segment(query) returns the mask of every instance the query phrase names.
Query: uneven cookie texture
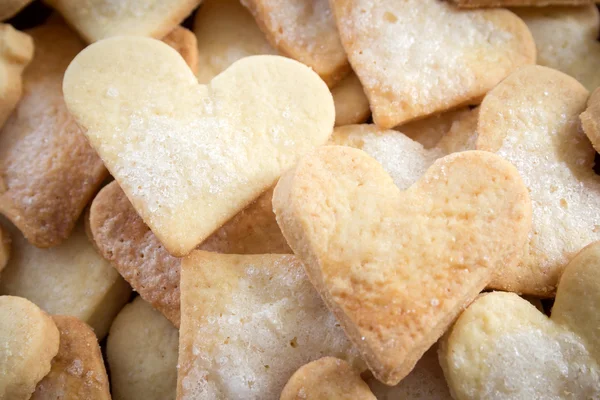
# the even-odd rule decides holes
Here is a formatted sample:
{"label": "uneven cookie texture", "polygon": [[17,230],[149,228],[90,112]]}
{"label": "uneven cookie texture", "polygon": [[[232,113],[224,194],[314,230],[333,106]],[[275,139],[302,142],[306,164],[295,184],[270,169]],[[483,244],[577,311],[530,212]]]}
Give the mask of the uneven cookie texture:
{"label": "uneven cookie texture", "polygon": [[38,384],[30,400],[78,400],[82,399],[105,400],[111,400],[108,379],[97,338],[89,326],[75,317],[65,316],[52,316],[60,335],[60,346],[57,354],[52,360],[52,366],[50,371]]}
{"label": "uneven cookie texture", "polygon": [[597,307],[600,301],[600,244],[596,242],[582,250],[571,262],[561,278],[550,319],[527,301],[512,293],[496,292],[484,294],[466,309],[443,339],[440,351],[440,359],[447,381],[456,400],[476,399],[594,399],[600,397],[600,337],[598,333],[598,320]]}
{"label": "uneven cookie texture", "polygon": [[309,400],[334,399],[345,400],[377,400],[367,385],[362,379],[358,372],[351,367],[347,362],[333,357],[325,357],[307,364],[298,369],[292,376],[284,388],[279,400],[298,400],[302,399]]}
{"label": "uneven cookie texture", "polygon": [[595,4],[588,4],[587,6],[573,7],[550,7],[516,8],[512,10],[526,23],[534,38],[537,50],[537,64],[559,70],[575,78],[591,92],[600,86],[600,75],[597,70],[600,63],[600,43],[597,39],[600,31],[600,14]]}
{"label": "uneven cookie texture", "polygon": [[585,110],[588,97],[588,91],[574,79],[558,71],[540,66],[528,66],[512,74],[488,94],[480,106],[476,149],[494,152],[514,164],[528,188],[532,202],[533,225],[521,264],[515,267],[506,267],[503,290],[548,297],[553,295],[561,273],[572,257],[583,247],[600,238],[600,179],[593,171],[595,151],[581,129],[579,115]]}
{"label": "uneven cookie texture", "polygon": [[35,43],[35,57],[23,75],[23,96],[17,107],[0,132],[0,212],[12,221],[23,233],[29,242],[39,247],[50,247],[58,245],[68,237],[82,211],[108,173],[103,164],[65,107],[61,87],[64,72],[75,55],[84,48],[84,44],[61,20],[54,18],[43,25],[28,31]]}
{"label": "uneven cookie texture", "polygon": [[376,378],[389,385],[395,385],[412,370],[418,360],[441,335],[463,308],[485,287],[500,268],[518,263],[531,226],[531,206],[525,185],[512,165],[492,153],[472,151],[453,154],[436,161],[418,181],[403,193],[378,162],[360,150],[338,146],[329,146],[317,149],[281,178],[275,190],[273,204],[277,220],[290,246],[303,262],[310,279],[359,350]]}
{"label": "uneven cookie texture", "polygon": [[470,8],[489,7],[514,7],[529,6],[544,7],[554,5],[572,6],[588,4],[593,4],[593,0],[450,0],[460,7]]}
{"label": "uneven cookie texture", "polygon": [[325,356],[332,356],[345,360],[360,371],[363,364],[357,351],[345,335],[335,318],[327,308],[309,281],[298,259],[292,255],[226,255],[197,251],[183,260],[181,281],[182,309],[179,349],[178,400],[196,399],[232,398],[277,400],[285,384],[296,369],[309,362]]}
{"label": "uneven cookie texture", "polygon": [[22,96],[22,77],[23,71],[33,58],[34,47],[32,38],[27,34],[14,29],[11,25],[5,24],[0,24],[0,128],[2,127]]}
{"label": "uneven cookie texture", "polygon": [[51,369],[51,361],[59,351],[59,332],[52,318],[29,300],[20,297],[6,296],[0,296],[0,398],[14,400],[28,400],[34,391],[37,384]]}
{"label": "uneven cookie texture", "polygon": [[[334,105],[328,88],[312,70],[296,61],[276,56],[254,56],[239,60],[205,86],[199,85],[194,75],[176,52],[159,41],[147,38],[119,37],[96,43],[83,50],[71,64],[65,76],[63,87],[68,108],[86,132],[88,138],[137,211],[170,253],[176,256],[184,256],[275,183],[281,173],[294,164],[300,156],[329,139],[334,122]],[[237,94],[253,93],[252,102]],[[161,63],[147,63],[148,58],[161,59]]]}
{"label": "uneven cookie texture", "polygon": [[414,0],[406,1],[384,0],[376,2],[369,0],[331,0],[342,42],[350,62],[361,82],[369,101],[375,123],[384,128],[390,128],[415,119],[479,101],[482,96],[517,67],[535,62],[535,47],[532,37],[523,21],[505,9],[464,11],[457,9],[448,3],[436,0]]}
{"label": "uneven cookie texture", "polygon": [[289,0],[285,1],[273,0],[242,0],[242,2],[251,12],[270,43],[282,53],[307,65],[317,72],[331,88],[351,71],[350,66],[339,36],[330,6],[327,0]]}
{"label": "uneven cookie texture", "polygon": [[179,332],[164,316],[138,296],[134,301],[123,308],[112,324],[106,346],[107,359],[111,374],[111,384],[113,400],[176,400],[178,341]]}
{"label": "uneven cookie texture", "polygon": [[[51,249],[40,249],[33,246],[11,225],[6,223],[12,238],[12,252],[10,260],[0,277],[0,294],[5,294],[24,297],[32,301],[50,314],[74,316],[90,325],[100,340],[105,336],[115,316],[128,300],[132,290],[114,268],[96,252],[86,235],[81,223],[64,243]],[[0,218],[0,223],[5,222]]]}
{"label": "uneven cookie texture", "polygon": [[594,91],[588,100],[587,107],[585,111],[580,116],[580,118],[584,132],[590,140],[597,152],[600,148],[600,87]]}
{"label": "uneven cookie texture", "polygon": [[[136,212],[117,182],[112,182],[101,190],[93,201],[90,211],[90,230],[96,246],[101,255],[112,263],[117,270],[145,300],[162,313],[178,328],[180,317],[180,299],[179,288],[181,259],[170,255]],[[235,216],[200,245],[199,249],[218,253],[241,254],[290,253],[291,251],[276,222],[271,203],[272,190],[268,190],[250,205]]]}
{"label": "uneven cookie texture", "polygon": [[61,13],[68,22],[87,42],[91,43],[108,37],[125,35],[132,36],[148,36],[161,39],[179,25],[203,0],[120,0],[116,1],[110,0],[46,0],[47,3]]}

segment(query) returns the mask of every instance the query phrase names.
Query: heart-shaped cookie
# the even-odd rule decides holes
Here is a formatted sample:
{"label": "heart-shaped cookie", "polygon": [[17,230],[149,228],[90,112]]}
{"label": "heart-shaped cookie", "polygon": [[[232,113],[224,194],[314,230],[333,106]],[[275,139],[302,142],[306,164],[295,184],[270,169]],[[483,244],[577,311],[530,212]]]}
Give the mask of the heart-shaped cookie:
{"label": "heart-shaped cookie", "polygon": [[553,295],[561,272],[575,254],[589,243],[600,239],[600,178],[593,171],[595,151],[582,131],[579,116],[585,110],[588,97],[586,89],[572,77],[558,71],[540,66],[527,66],[512,74],[489,93],[480,106],[476,149],[495,152],[515,165],[528,188],[532,202],[533,222],[528,245],[521,264],[509,272],[511,267],[504,268],[508,276],[513,276],[512,281],[500,289],[546,297]]}
{"label": "heart-shaped cookie", "polygon": [[123,308],[112,324],[106,344],[107,361],[111,372],[111,390],[114,400],[174,400],[176,395],[178,344],[179,332],[166,318],[139,296],[134,301]]}
{"label": "heart-shaped cookie", "polygon": [[526,188],[514,167],[499,157],[487,152],[468,151],[447,156],[435,162],[420,180],[404,192],[400,191],[380,165],[363,151],[346,147],[331,146],[320,148],[302,159],[295,168],[281,178],[275,189],[273,204],[277,220],[290,246],[303,262],[310,279],[356,345],[376,378],[389,385],[394,385],[410,372],[420,357],[443,333],[457,315],[490,281],[495,271],[518,262],[531,225],[531,207]]}
{"label": "heart-shaped cookie", "polygon": [[69,400],[82,399],[107,400],[111,399],[108,379],[97,337],[89,326],[75,317],[65,316],[52,316],[60,335],[60,345],[57,355],[53,358],[51,370],[38,384],[30,400],[44,400],[59,399]]}
{"label": "heart-shaped cookie", "polygon": [[[113,264],[116,269],[145,300],[162,313],[178,328],[180,317],[180,296],[179,291],[181,259],[174,257],[168,253],[136,212],[117,182],[112,182],[100,191],[91,205],[89,219],[89,228],[99,253]],[[272,190],[269,190],[215,232],[198,247],[202,250],[221,253],[239,254],[291,253],[291,251],[275,220],[271,204]]]}
{"label": "heart-shaped cookie", "polygon": [[37,384],[51,369],[51,361],[59,350],[59,332],[52,318],[30,301],[20,297],[6,296],[0,296],[0,398],[8,400],[28,400],[34,391]]}
{"label": "heart-shaped cookie", "polygon": [[259,26],[265,34],[270,43],[282,53],[307,65],[317,72],[329,86],[333,86],[351,71],[346,54],[340,40],[339,35],[328,0],[288,0],[284,1],[276,0],[241,0],[242,4],[248,8],[254,16]]}
{"label": "heart-shaped cookie", "polygon": [[182,261],[181,290],[181,323],[179,341],[178,400],[217,399],[278,400],[284,385],[296,369],[309,362],[327,356],[333,356],[345,360],[359,371],[364,370],[364,364],[355,346],[347,339],[338,323],[308,279],[300,262],[294,255],[229,255],[195,251]]}
{"label": "heart-shaped cookie", "polygon": [[580,118],[584,132],[590,140],[597,152],[600,148],[600,87],[594,91],[588,100],[587,109],[580,116]]}
{"label": "heart-shaped cookie", "polygon": [[147,36],[161,39],[179,25],[203,0],[61,0],[44,0],[51,6],[61,13],[66,20],[73,26],[86,41],[91,43],[108,37],[124,35]]}
{"label": "heart-shaped cookie", "polygon": [[15,30],[11,25],[5,24],[0,24],[0,128],[2,127],[22,96],[22,73],[33,57],[34,47],[32,38],[28,35],[22,32]]}
{"label": "heart-shaped cookie", "polygon": [[[136,210],[171,254],[182,257],[275,183],[282,172],[294,165],[300,156],[328,139],[334,123],[334,107],[331,95],[326,85],[311,69],[296,61],[278,56],[254,56],[239,60],[207,85],[199,85],[195,77],[177,52],[157,40],[135,37],[118,37],[93,44],[80,53],[70,65],[65,75],[63,88],[67,107],[86,132],[87,137],[130,200]],[[161,63],[151,63],[149,59],[160,59]]]}
{"label": "heart-shaped cookie", "polygon": [[456,400],[478,399],[562,399],[567,400],[600,398],[600,320],[598,312],[600,305],[600,243],[596,242],[582,250],[569,264],[561,278],[550,319],[526,301],[513,293],[496,292],[483,295],[466,309],[443,339],[440,348],[440,359],[447,381]]}
{"label": "heart-shaped cookie", "polygon": [[591,92],[600,86],[600,75],[598,71],[600,63],[600,44],[597,39],[600,31],[600,14],[596,6],[588,1],[588,5],[579,7],[549,7],[517,8],[513,10],[527,25],[535,41],[537,52],[537,64],[559,70],[575,78]]}
{"label": "heart-shaped cookie", "polygon": [[408,121],[477,101],[488,91],[518,66],[535,63],[535,47],[532,37],[523,21],[507,10],[479,10],[469,11],[459,10],[446,2],[438,0],[379,0],[331,0],[342,42],[352,66],[363,86],[373,113],[374,122],[381,127],[389,128]]}

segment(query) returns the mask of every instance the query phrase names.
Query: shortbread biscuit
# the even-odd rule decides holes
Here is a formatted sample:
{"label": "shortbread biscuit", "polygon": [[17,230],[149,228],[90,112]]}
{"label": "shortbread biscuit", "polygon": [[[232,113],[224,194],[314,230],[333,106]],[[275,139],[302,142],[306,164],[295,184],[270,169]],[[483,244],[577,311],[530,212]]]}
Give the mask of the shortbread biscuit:
{"label": "shortbread biscuit", "polygon": [[590,140],[596,151],[600,151],[600,87],[594,91],[588,100],[587,104],[587,108],[580,116],[580,118],[584,132]]}
{"label": "shortbread biscuit", "polygon": [[161,40],[177,51],[183,58],[194,74],[198,73],[199,58],[197,42],[194,33],[185,28],[178,26]]}
{"label": "shortbread biscuit", "polygon": [[15,15],[34,0],[2,0],[2,4],[0,4],[0,21],[7,20]]}
{"label": "shortbread biscuit", "polygon": [[129,35],[138,36],[148,36],[161,39],[179,25],[203,0],[95,0],[44,0],[51,6],[61,13],[67,22],[89,43],[113,36]]}
{"label": "shortbread biscuit", "polygon": [[255,55],[275,55],[279,52],[271,46],[247,9],[242,6],[239,0],[206,0],[196,14],[194,22],[194,32],[197,39],[200,67],[197,74],[199,83],[206,84],[236,61],[244,57]]}
{"label": "shortbread biscuit", "polygon": [[412,372],[397,385],[391,387],[384,384],[371,377],[366,380],[375,396],[379,400],[452,400],[451,395],[438,359],[437,352],[438,348],[437,343],[425,353],[415,366]]}
{"label": "shortbread biscuit", "polygon": [[360,80],[368,98],[375,123],[384,128],[390,128],[406,122],[460,106],[475,103],[501,80],[518,67],[535,62],[535,44],[524,22],[507,10],[487,10],[461,11],[445,2],[437,0],[411,0],[407,1],[385,0],[331,0],[342,42],[353,68]]}
{"label": "shortbread biscuit", "polygon": [[0,296],[0,398],[8,400],[28,400],[35,389],[36,385],[51,370],[51,361],[59,349],[59,332],[52,318],[34,304],[24,298],[9,296]]}
{"label": "shortbread biscuit", "polygon": [[598,331],[600,320],[597,310],[600,298],[600,243],[596,242],[581,251],[566,268],[560,280],[551,318],[547,317],[528,302],[513,293],[496,292],[484,294],[465,310],[441,342],[440,359],[447,381],[456,400],[477,399],[563,399],[567,400],[600,398],[600,338]]}
{"label": "shortbread biscuit", "polygon": [[[65,75],[63,87],[68,108],[81,125],[87,129],[86,135],[137,211],[170,253],[176,256],[184,256],[275,183],[281,173],[293,165],[301,155],[326,142],[331,133],[334,122],[334,105],[328,88],[311,69],[296,61],[276,56],[254,56],[239,60],[205,86],[200,85],[180,56],[172,49],[157,40],[134,37],[118,37],[93,44],[80,53],[71,64]],[[148,63],[147,59],[160,59],[161,63]]]}
{"label": "shortbread biscuit", "polygon": [[600,13],[594,4],[579,7],[515,8],[513,11],[524,20],[531,32],[535,41],[537,49],[537,63],[563,72],[575,78],[591,92],[600,86],[600,43],[597,39],[600,31]]}
{"label": "shortbread biscuit", "polygon": [[52,316],[60,335],[60,345],[57,355],[53,358],[51,370],[38,384],[30,400],[79,400],[83,399],[98,400],[111,400],[108,379],[97,337],[89,326],[75,317],[65,316]]}
{"label": "shortbread biscuit", "polygon": [[108,362],[111,372],[111,383],[113,400],[176,400],[178,340],[179,332],[170,322],[150,305],[138,296],[133,302],[125,306],[114,320],[108,336],[106,348]]}
{"label": "shortbread biscuit", "polygon": [[593,4],[594,0],[450,0],[460,7],[469,8],[492,7],[514,7],[529,6],[544,7],[552,5],[558,5],[573,6],[585,4]]}
{"label": "shortbread biscuit", "polygon": [[64,71],[74,56],[85,47],[82,41],[58,19],[53,19],[45,24],[29,31],[35,42],[35,57],[24,73],[24,94],[16,109],[0,132],[0,211],[16,225],[31,243],[39,247],[57,246],[69,236],[81,212],[107,174],[102,162],[79,129],[65,107],[61,88]]}
{"label": "shortbread biscuit", "polygon": [[354,73],[350,73],[347,77],[340,81],[331,91],[334,100],[336,116],[335,119],[335,126],[341,126],[361,123],[367,120],[371,113],[368,101],[358,77]]}
{"label": "shortbread biscuit", "polygon": [[297,370],[292,376],[285,386],[279,400],[320,400],[325,399],[348,400],[377,400],[359,374],[345,361],[332,357],[325,357],[318,360],[310,362]]}
{"label": "shortbread biscuit", "polygon": [[401,132],[412,139],[420,143],[427,149],[435,147],[446,134],[450,132],[454,125],[459,125],[463,123],[470,124],[472,131],[475,132],[477,121],[477,111],[473,111],[468,107],[462,107],[458,109],[434,115],[427,118],[401,125],[395,129]]}
{"label": "shortbread biscuit", "polygon": [[334,356],[345,360],[360,371],[363,367],[357,351],[344,334],[335,318],[327,308],[307,278],[300,262],[292,255],[226,255],[196,251],[182,261],[181,296],[182,314],[179,345],[178,400],[228,398],[272,400],[278,398],[285,384],[296,369],[309,362],[325,356]]}
{"label": "shortbread biscuit", "polygon": [[7,231],[0,225],[0,273],[7,264],[10,256],[11,248],[11,240],[9,235]]}
{"label": "shortbread biscuit", "polygon": [[561,273],[569,261],[582,247],[600,238],[600,179],[593,171],[595,151],[580,128],[579,114],[585,110],[588,93],[585,88],[574,79],[558,71],[539,66],[528,66],[512,74],[488,94],[481,105],[479,113],[477,149],[495,152],[515,165],[528,188],[532,202],[533,214],[533,225],[528,245],[520,266],[504,268],[505,281],[501,289],[545,297],[553,296]]}
{"label": "shortbread biscuit", "polygon": [[345,51],[342,45],[328,0],[289,0],[285,1],[275,0],[241,0],[242,4],[246,6],[254,16],[259,26],[266,36],[270,43],[282,53],[309,66],[331,87],[347,75],[351,70]]}
{"label": "shortbread biscuit", "polygon": [[274,193],[273,205],[278,222],[290,246],[303,262],[311,280],[348,335],[357,346],[376,378],[389,385],[395,385],[410,372],[424,353],[443,333],[457,315],[490,281],[496,271],[519,262],[531,225],[531,206],[526,188],[515,168],[498,156],[487,152],[471,151],[452,154],[436,161],[419,181],[405,191],[400,191],[379,163],[360,150],[339,146],[330,146],[317,149],[303,159],[279,180]]}
{"label": "shortbread biscuit", "polygon": [[[100,254],[112,263],[117,270],[145,300],[167,317],[175,326],[179,327],[180,313],[179,288],[181,259],[171,256],[165,249],[139,216],[116,182],[112,182],[101,190],[93,201],[90,211],[90,230],[94,241]],[[199,248],[207,251],[237,254],[292,253],[277,224],[271,205],[272,190],[268,190],[244,210],[235,216],[202,243]]]}
{"label": "shortbread biscuit", "polygon": [[15,29],[10,25],[0,23],[0,128],[4,125],[9,116],[19,101],[22,95],[22,76],[24,68],[32,61],[34,50],[33,39],[28,35]]}
{"label": "shortbread biscuit", "polygon": [[5,294],[24,297],[30,300],[46,311],[52,314],[74,316],[90,325],[100,340],[105,336],[113,319],[129,298],[131,291],[130,287],[119,275],[110,264],[97,253],[86,236],[83,226],[79,224],[68,239],[62,245],[49,249],[39,249],[28,243],[18,230],[6,223],[12,237],[12,253],[9,262],[0,276],[0,294]]}

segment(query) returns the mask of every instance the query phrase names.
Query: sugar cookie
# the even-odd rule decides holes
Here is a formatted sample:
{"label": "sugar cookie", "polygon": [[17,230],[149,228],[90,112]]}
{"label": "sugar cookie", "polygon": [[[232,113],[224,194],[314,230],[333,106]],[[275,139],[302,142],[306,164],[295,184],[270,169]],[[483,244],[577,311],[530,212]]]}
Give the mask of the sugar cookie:
{"label": "sugar cookie", "polygon": [[525,254],[520,265],[504,268],[504,290],[546,297],[553,296],[559,276],[569,261],[582,247],[600,238],[600,179],[593,170],[595,152],[580,128],[579,114],[585,110],[588,93],[585,88],[574,79],[558,71],[539,66],[527,66],[512,74],[489,93],[481,104],[479,113],[477,149],[495,152],[515,165],[528,188],[532,202],[533,224]]}
{"label": "sugar cookie", "polygon": [[61,13],[68,23],[75,28],[84,39],[90,43],[113,36],[129,35],[140,36],[148,36],[161,39],[179,25],[203,0],[95,0],[44,0],[51,6]]}
{"label": "sugar cookie", "polygon": [[526,23],[532,34],[537,48],[537,63],[563,72],[575,78],[591,92],[600,86],[600,75],[598,71],[600,63],[600,44],[597,40],[600,29],[600,13],[594,4],[578,7],[516,8],[512,10]]}
{"label": "sugar cookie", "polygon": [[320,400],[325,399],[348,400],[377,400],[367,385],[356,371],[345,361],[332,357],[325,357],[302,366],[295,372],[285,386],[279,400]]}
{"label": "sugar cookie", "polygon": [[339,36],[330,6],[327,0],[288,0],[284,1],[276,0],[241,0],[242,4],[246,6],[254,16],[258,24],[272,45],[284,54],[309,66],[331,87],[347,75],[351,69]]}
{"label": "sugar cookie", "polygon": [[600,88],[597,88],[588,99],[587,108],[580,116],[580,118],[584,132],[590,140],[596,151],[600,151]]}
{"label": "sugar cookie", "polygon": [[371,113],[368,101],[358,77],[354,73],[350,73],[347,77],[340,81],[331,91],[334,100],[336,117],[335,122],[335,126],[340,126],[361,123],[367,120]]}
{"label": "sugar cookie", "polygon": [[28,400],[35,389],[36,385],[51,369],[51,361],[59,349],[59,332],[52,318],[34,304],[24,298],[9,296],[0,296],[0,398],[8,400]]}
{"label": "sugar cookie", "polygon": [[[137,211],[170,253],[176,256],[185,255],[275,183],[281,173],[294,164],[300,156],[328,139],[334,123],[334,106],[329,90],[313,71],[296,61],[276,56],[254,56],[239,60],[207,85],[200,85],[177,53],[159,41],[147,38],[119,37],[92,44],[78,55],[67,70],[63,87],[68,108],[82,126],[87,128],[86,135]],[[153,58],[160,59],[161,63],[146,63]],[[250,99],[238,93],[253,94]]]}
{"label": "sugar cookie", "polygon": [[412,372],[397,385],[391,387],[384,384],[372,377],[366,380],[372,391],[378,400],[452,400],[449,389],[439,362],[437,352],[438,348],[437,343],[420,358]]}
{"label": "sugar cookie", "polygon": [[278,398],[285,384],[296,369],[309,362],[325,356],[334,356],[345,360],[355,367],[362,369],[362,360],[307,278],[300,262],[292,255],[227,255],[196,251],[182,261],[181,295],[182,315],[180,333],[178,392],[178,400],[193,399],[234,398],[270,400]]}
{"label": "sugar cookie", "polygon": [[27,34],[14,29],[11,25],[0,23],[0,128],[4,125],[9,116],[16,106],[22,95],[22,75],[25,68],[31,61],[33,57],[34,47],[32,38]]}
{"label": "sugar cookie", "polygon": [[[179,290],[180,272],[180,259],[169,254],[139,216],[116,182],[112,182],[101,190],[92,203],[90,211],[90,230],[99,252],[107,259],[144,299],[168,318],[175,326],[179,326],[180,314]],[[199,248],[208,251],[223,253],[255,254],[268,253],[292,253],[276,222],[271,203],[272,190],[269,190],[244,210],[240,212],[201,244]]]}
{"label": "sugar cookie", "polygon": [[437,0],[410,0],[406,1],[384,0],[375,2],[371,0],[331,0],[343,44],[353,68],[362,84],[369,101],[375,123],[385,129],[419,118],[478,101],[488,91],[511,72],[520,66],[535,63],[535,44],[524,22],[507,10],[485,10],[461,11],[445,2]]}
{"label": "sugar cookie", "polygon": [[15,111],[10,117],[0,132],[0,211],[16,225],[31,243],[39,247],[57,246],[69,236],[81,212],[107,174],[106,169],[65,107],[61,88],[64,71],[74,56],[85,47],[82,41],[58,19],[52,19],[45,24],[29,31],[35,43],[35,57],[24,73],[24,94]]}
{"label": "sugar cookie", "polygon": [[419,181],[405,191],[400,191],[379,163],[360,150],[339,146],[317,148],[280,179],[274,192],[273,205],[277,220],[290,246],[303,262],[310,279],[360,351],[376,378],[389,385],[395,385],[410,372],[424,353],[443,333],[460,311],[485,287],[500,268],[518,263],[531,226],[531,206],[526,188],[514,167],[496,155],[487,152],[471,151],[452,154],[436,161]]}
{"label": "sugar cookie", "polygon": [[483,295],[465,310],[441,342],[440,359],[446,377],[455,399],[503,399],[600,399],[600,339],[598,328],[600,322],[597,311],[600,297],[600,243],[596,242],[581,251],[569,264],[560,280],[551,318],[547,317],[528,302],[513,293],[495,292]]}
{"label": "sugar cookie", "polygon": [[194,74],[198,73],[199,58],[197,42],[194,33],[185,28],[178,26],[161,40],[165,43],[177,51],[183,58]]}
{"label": "sugar cookie", "polygon": [[83,226],[79,224],[68,239],[62,245],[49,249],[38,249],[27,242],[17,229],[7,223],[12,237],[12,252],[10,260],[0,276],[0,294],[8,294],[27,298],[49,313],[53,314],[74,316],[89,324],[94,330],[100,340],[105,336],[115,316],[129,298],[131,289],[108,262],[97,253],[86,236]]}
{"label": "sugar cookie", "polygon": [[7,20],[15,15],[34,0],[3,0],[0,6],[0,21]]}
{"label": "sugar cookie", "polygon": [[532,6],[543,7],[553,5],[558,5],[573,6],[585,4],[592,4],[594,0],[450,0],[460,7],[468,8],[491,7],[509,7]]}
{"label": "sugar cookie", "polygon": [[113,400],[175,400],[177,380],[178,331],[166,318],[138,296],[134,301],[123,308],[112,324],[106,346],[108,362],[111,372],[111,383]]}
{"label": "sugar cookie", "polygon": [[75,317],[65,316],[52,316],[60,335],[60,345],[57,355],[53,358],[51,370],[38,384],[30,400],[78,400],[82,399],[107,400],[111,399],[107,374],[105,368],[97,337],[89,326]]}

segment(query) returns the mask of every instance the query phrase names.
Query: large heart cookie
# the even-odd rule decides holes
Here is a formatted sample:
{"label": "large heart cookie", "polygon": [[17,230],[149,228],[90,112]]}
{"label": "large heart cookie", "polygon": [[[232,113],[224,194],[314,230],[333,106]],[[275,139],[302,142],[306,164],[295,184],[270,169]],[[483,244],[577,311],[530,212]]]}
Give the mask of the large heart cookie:
{"label": "large heart cookie", "polygon": [[594,91],[588,100],[587,108],[580,116],[583,129],[585,133],[592,143],[597,152],[600,148],[600,87]]}
{"label": "large heart cookie", "polygon": [[228,255],[196,251],[185,258],[182,264],[181,289],[181,316],[178,381],[178,400],[222,399],[277,400],[286,382],[296,369],[309,362],[325,356],[332,356],[343,359],[360,371],[365,368],[357,350],[347,338],[338,323],[308,279],[300,262],[294,255]]}
{"label": "large heart cookie", "polygon": [[477,149],[495,152],[515,165],[528,188],[532,202],[533,223],[528,246],[521,264],[510,274],[514,279],[508,284],[511,291],[541,296],[553,296],[561,272],[572,257],[587,244],[600,239],[600,179],[593,171],[595,151],[581,129],[579,118],[580,113],[585,110],[588,94],[585,88],[574,79],[558,71],[539,66],[527,66],[512,74],[489,93],[480,106],[478,129]]}
{"label": "large heart cookie", "polygon": [[37,384],[51,370],[51,361],[59,349],[59,332],[51,317],[31,302],[23,298],[10,296],[0,296],[0,398],[8,400],[28,400],[34,391]]}
{"label": "large heart cookie", "polygon": [[181,22],[200,4],[202,0],[65,0],[46,0],[46,2],[60,12],[63,16],[79,33],[85,40],[91,43],[112,36],[126,35],[149,36],[160,39],[169,33]]}
{"label": "large heart cookie", "polygon": [[5,24],[0,24],[0,128],[2,127],[22,96],[22,80],[21,76],[25,68],[30,62],[33,57],[34,47],[32,38],[28,35],[22,32],[15,30],[11,25]]}
{"label": "large heart cookie", "polygon": [[[180,318],[180,296],[179,291],[181,259],[174,257],[167,252],[156,237],[138,215],[116,181],[112,182],[101,190],[95,198],[90,208],[89,225],[92,236],[99,253],[113,264],[117,270],[145,300],[162,313],[178,328]],[[291,252],[275,220],[271,204],[272,190],[269,190],[216,231],[198,247],[202,250],[221,253],[242,254],[287,253]]]}
{"label": "large heart cookie", "polygon": [[331,146],[318,149],[301,160],[296,167],[281,178],[275,190],[273,204],[277,220],[290,246],[303,261],[310,279],[356,345],[376,377],[386,384],[395,384],[410,372],[420,357],[442,334],[456,316],[490,281],[495,271],[518,262],[531,225],[531,208],[527,190],[514,167],[499,157],[486,152],[471,151],[453,154],[436,161],[419,181],[404,192],[400,191],[380,165],[363,151],[345,147]]}
{"label": "large heart cookie", "polygon": [[[195,77],[177,52],[157,40],[134,37],[119,37],[92,44],[76,57],[65,74],[63,87],[68,108],[84,129],[89,140],[131,201],[134,207],[171,254],[178,256],[185,255],[227,221],[275,183],[282,172],[294,165],[299,156],[327,140],[334,124],[334,107],[331,95],[326,85],[311,69],[296,61],[276,56],[257,56],[241,59],[206,85],[199,85]],[[151,63],[148,59],[160,59],[161,63]]]}
{"label": "large heart cookie", "polygon": [[60,344],[58,352],[52,361],[52,366],[50,371],[38,384],[30,400],[75,400],[79,399],[110,400],[109,382],[97,337],[89,326],[75,317],[63,316],[52,316],[60,335]]}
{"label": "large heart cookie", "polygon": [[537,50],[537,63],[563,72],[575,78],[591,92],[600,86],[600,73],[598,72],[600,63],[600,44],[597,40],[600,28],[600,13],[594,4],[579,7],[549,7],[517,8],[513,10],[526,23],[534,38]]}
{"label": "large heart cookie", "polygon": [[600,399],[600,320],[598,312],[600,305],[600,243],[596,242],[582,250],[569,264],[561,278],[550,319],[525,300],[512,293],[495,292],[483,295],[467,308],[444,338],[440,350],[440,358],[445,375],[455,399],[459,400],[476,399],[504,400],[519,399]]}
{"label": "large heart cookie", "polygon": [[441,0],[410,0],[406,1],[388,0],[331,0],[340,35],[352,66],[362,83],[370,104],[375,123],[385,128],[476,101],[517,67],[535,62],[535,47],[532,37],[523,21],[507,10],[487,10],[461,11]]}

